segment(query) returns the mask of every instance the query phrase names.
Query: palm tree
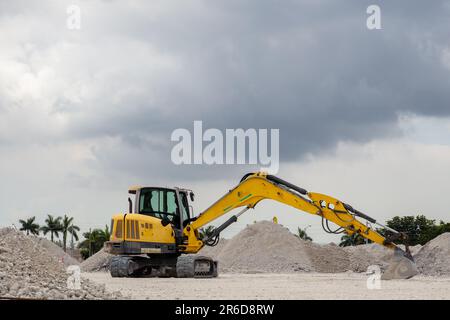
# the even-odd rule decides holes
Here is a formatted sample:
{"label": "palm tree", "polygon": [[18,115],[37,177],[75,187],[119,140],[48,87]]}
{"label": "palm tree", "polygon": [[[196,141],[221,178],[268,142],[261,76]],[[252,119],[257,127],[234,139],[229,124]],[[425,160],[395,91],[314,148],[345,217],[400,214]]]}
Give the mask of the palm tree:
{"label": "palm tree", "polygon": [[19,223],[21,223],[22,227],[19,229],[22,231],[26,231],[26,234],[29,235],[30,233],[34,235],[39,235],[39,230],[40,226],[36,223],[35,222],[35,216],[32,217],[27,219],[26,221],[21,219],[20,218]]}
{"label": "palm tree", "polygon": [[205,228],[201,228],[199,231],[199,238],[200,240],[208,238],[211,234],[212,235],[215,229],[215,227],[211,225]]}
{"label": "palm tree", "polygon": [[63,237],[63,248],[66,253],[67,245],[67,235],[69,232],[72,236],[72,241],[73,243],[73,238],[77,238],[75,239],[78,240],[78,235],[75,233],[81,229],[77,226],[73,225],[73,217],[69,217],[66,215],[64,215],[61,226],[62,228],[61,233],[62,231]]}
{"label": "palm tree", "polygon": [[297,229],[297,233],[296,235],[297,237],[306,241],[313,241],[313,239],[308,235],[306,231],[308,227],[307,227],[303,229],[299,227]]}
{"label": "palm tree", "polygon": [[78,226],[72,224],[68,229],[68,231],[71,235],[71,248],[73,251],[74,247],[74,238],[76,242],[77,241],[79,240],[79,237],[77,233],[78,231],[79,233],[80,229]]}
{"label": "palm tree", "polygon": [[105,242],[110,240],[111,235],[110,230],[108,226],[109,225],[105,225],[105,227],[100,234],[100,238]]}
{"label": "palm tree", "polygon": [[100,229],[89,230],[88,232],[83,233],[85,240],[79,244],[79,248],[85,251],[87,256],[90,256],[101,250],[105,242],[110,240],[110,232],[108,226],[106,225],[104,230]]}
{"label": "palm tree", "polygon": [[41,227],[41,229],[45,235],[50,232],[51,237],[51,241],[54,242],[54,236],[55,234],[57,238],[59,238],[59,232],[63,231],[62,230],[61,219],[61,217],[54,218],[52,215],[48,215],[47,219],[45,221],[46,225]]}

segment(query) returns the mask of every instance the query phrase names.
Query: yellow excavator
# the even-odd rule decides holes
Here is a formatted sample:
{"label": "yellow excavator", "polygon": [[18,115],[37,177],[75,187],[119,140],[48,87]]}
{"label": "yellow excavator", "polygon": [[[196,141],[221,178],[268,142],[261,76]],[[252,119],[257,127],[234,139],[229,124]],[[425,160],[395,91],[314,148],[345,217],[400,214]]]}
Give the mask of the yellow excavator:
{"label": "yellow excavator", "polygon": [[[358,234],[376,243],[394,250],[393,262],[384,273],[384,279],[401,278],[410,278],[418,273],[407,245],[404,250],[395,244],[395,241],[406,239],[406,235],[381,224],[374,219],[343,202],[327,195],[308,191],[272,175],[261,172],[246,174],[236,186],[208,208],[195,217],[190,202],[194,201],[194,194],[191,190],[179,188],[145,187],[131,187],[129,193],[135,196],[134,202],[129,198],[129,213],[113,215],[111,226],[111,238],[105,245],[105,251],[115,255],[111,261],[110,270],[112,277],[133,277],[146,275],[164,277],[181,277],[209,278],[218,276],[218,262],[209,257],[197,253],[206,245],[213,246],[218,243],[220,233],[234,222],[246,211],[253,208],[263,199],[271,199],[288,205],[297,209],[317,216],[321,219],[323,228],[326,232],[335,234],[344,233],[351,235]],[[237,208],[242,209],[208,235],[202,239],[199,232],[202,227]],[[384,231],[382,236],[374,226],[381,227]],[[338,227],[330,226],[330,221]]]}

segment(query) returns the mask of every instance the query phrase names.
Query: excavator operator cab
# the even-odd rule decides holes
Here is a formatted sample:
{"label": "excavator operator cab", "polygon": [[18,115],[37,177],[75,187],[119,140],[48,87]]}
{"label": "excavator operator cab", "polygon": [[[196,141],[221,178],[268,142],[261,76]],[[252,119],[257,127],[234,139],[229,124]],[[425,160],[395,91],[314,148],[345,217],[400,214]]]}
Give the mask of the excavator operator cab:
{"label": "excavator operator cab", "polygon": [[[131,188],[129,191],[130,194],[135,194],[135,200],[134,213],[151,216],[162,220],[160,221],[164,226],[170,223],[177,229],[181,229],[191,218],[191,207],[189,204],[188,196],[193,202],[194,196],[193,191],[177,188],[144,187],[140,188]],[[129,198],[130,206],[130,212],[133,212],[131,200]]]}

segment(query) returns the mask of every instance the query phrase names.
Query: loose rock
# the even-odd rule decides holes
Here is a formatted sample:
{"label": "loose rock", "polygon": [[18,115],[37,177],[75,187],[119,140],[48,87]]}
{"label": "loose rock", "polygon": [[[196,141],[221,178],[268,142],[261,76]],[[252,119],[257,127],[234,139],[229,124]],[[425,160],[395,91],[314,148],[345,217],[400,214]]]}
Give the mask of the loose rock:
{"label": "loose rock", "polygon": [[[97,285],[81,277],[80,282],[80,289],[68,286],[68,280],[71,274],[67,272],[64,263],[56,256],[41,244],[41,242],[11,228],[4,228],[0,230],[0,247],[4,249],[0,254],[1,268],[0,297],[26,298],[41,299],[78,299],[87,296],[98,299],[112,299],[121,297],[119,293],[110,293],[102,286]],[[69,282],[74,284],[77,282]]]}

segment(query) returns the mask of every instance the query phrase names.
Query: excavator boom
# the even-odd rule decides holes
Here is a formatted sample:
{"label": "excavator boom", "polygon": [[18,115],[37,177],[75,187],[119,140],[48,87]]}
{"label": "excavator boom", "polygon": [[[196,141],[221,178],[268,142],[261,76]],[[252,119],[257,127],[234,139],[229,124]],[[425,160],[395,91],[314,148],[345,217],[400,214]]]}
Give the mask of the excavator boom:
{"label": "excavator boom", "polygon": [[[189,225],[184,229],[185,235],[188,236],[195,234],[195,231],[234,209],[242,207],[244,210],[254,208],[261,200],[268,199],[274,200],[288,205],[304,212],[319,216],[321,218],[326,231],[333,233],[346,233],[350,235],[357,233],[370,240],[377,243],[391,248],[395,248],[395,244],[389,239],[377,232],[371,225],[377,223],[375,219],[371,218],[341,201],[328,195],[306,191],[306,190],[273,176],[258,172],[254,174],[249,174],[244,177],[239,184],[198,216],[196,220]],[[193,243],[185,248],[187,252],[197,252],[203,245],[198,242],[195,236]],[[340,227],[332,231],[328,224],[329,220]],[[361,222],[358,217],[365,219],[367,223]],[[392,231],[400,237],[402,235],[393,230]],[[232,216],[230,221],[234,220]]]}
{"label": "excavator boom", "polygon": [[[320,216],[324,230],[329,233],[345,233],[349,235],[358,234],[378,244],[394,250],[396,257],[406,258],[412,262],[412,258],[407,245],[405,252],[393,242],[400,239],[405,239],[405,235],[379,223],[374,219],[339,200],[325,194],[310,192],[272,175],[260,172],[245,175],[237,186],[231,190],[197,217],[193,222],[185,227],[183,231],[188,240],[182,247],[186,253],[196,253],[206,244],[214,243],[220,232],[237,220],[237,218],[247,210],[255,207],[261,200],[268,199],[274,200],[285,204],[307,213]],[[243,208],[238,214],[233,216],[215,230],[212,235],[202,241],[198,239],[198,230],[202,227],[236,208]],[[414,265],[409,266],[402,260],[403,264],[401,269],[409,275],[401,277],[406,278],[418,273]],[[377,225],[387,230],[386,235],[381,235],[373,226]],[[328,222],[333,223],[339,227],[332,230]],[[365,223],[359,219],[366,219]]]}

